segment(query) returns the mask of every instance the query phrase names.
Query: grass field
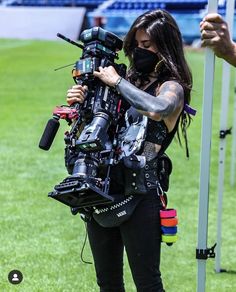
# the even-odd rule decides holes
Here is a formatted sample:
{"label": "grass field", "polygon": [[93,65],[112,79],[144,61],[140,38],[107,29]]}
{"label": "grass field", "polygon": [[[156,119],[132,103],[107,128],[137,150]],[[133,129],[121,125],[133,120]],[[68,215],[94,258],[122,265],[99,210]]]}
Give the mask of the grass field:
{"label": "grass field", "polygon": [[[38,148],[38,143],[47,121],[51,116],[53,106],[64,104],[66,91],[72,84],[71,67],[54,72],[55,68],[75,62],[80,56],[80,50],[63,42],[0,40],[0,110],[1,114],[0,149],[0,228],[0,291],[6,292],[10,291],[80,291],[87,292],[98,291],[96,283],[93,265],[85,264],[79,259],[85,235],[84,225],[78,216],[72,216],[69,209],[64,205],[47,197],[47,193],[67,175],[64,165],[64,147],[63,134],[68,125],[63,121],[50,151],[46,152]],[[197,241],[199,181],[200,147],[201,133],[204,54],[200,51],[185,51],[194,77],[194,89],[192,95],[192,104],[198,111],[188,132],[190,151],[190,160],[185,159],[185,151],[175,141],[169,150],[174,166],[169,194],[169,207],[177,208],[179,220],[179,241],[171,247],[163,244],[162,253],[162,273],[165,286],[167,292],[189,292],[196,291],[197,275],[197,263],[195,256]],[[236,291],[236,253],[235,208],[236,202],[235,189],[231,188],[229,183],[230,171],[231,145],[232,137],[228,135],[225,174],[225,185],[223,210],[222,251],[222,266],[231,272],[216,274],[214,270],[214,259],[209,259],[207,263],[206,292],[229,292]],[[217,196],[219,131],[221,87],[221,61],[217,60],[216,64],[212,141],[208,245],[212,246],[216,240]],[[24,274],[23,283],[14,286],[7,281],[8,272],[16,268]],[[135,291],[127,262],[125,266],[125,277],[127,292]],[[233,81],[230,102],[229,125],[232,125],[233,91]],[[92,257],[87,243],[84,253],[85,260],[92,261]]]}

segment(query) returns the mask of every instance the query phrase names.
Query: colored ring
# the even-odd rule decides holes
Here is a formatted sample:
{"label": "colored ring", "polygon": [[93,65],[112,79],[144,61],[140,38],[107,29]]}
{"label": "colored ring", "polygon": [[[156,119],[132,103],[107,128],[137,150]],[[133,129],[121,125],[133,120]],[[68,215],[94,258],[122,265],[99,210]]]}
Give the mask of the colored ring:
{"label": "colored ring", "polygon": [[177,213],[175,209],[167,209],[163,210],[160,210],[160,217],[163,218],[175,217],[177,214]]}
{"label": "colored ring", "polygon": [[161,221],[161,225],[166,227],[170,227],[175,226],[178,224],[178,218],[176,217],[174,218],[162,218]]}
{"label": "colored ring", "polygon": [[172,243],[176,242],[178,238],[177,235],[162,235],[162,241],[168,243]]}
{"label": "colored ring", "polygon": [[169,227],[167,227],[161,226],[162,233],[165,235],[175,235],[177,232],[177,226]]}

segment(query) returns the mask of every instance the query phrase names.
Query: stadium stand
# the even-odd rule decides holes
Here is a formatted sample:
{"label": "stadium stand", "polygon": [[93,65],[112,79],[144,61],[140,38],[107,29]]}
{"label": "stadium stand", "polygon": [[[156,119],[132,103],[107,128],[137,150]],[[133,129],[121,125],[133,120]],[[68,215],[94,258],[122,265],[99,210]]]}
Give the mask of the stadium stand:
{"label": "stadium stand", "polygon": [[86,7],[87,11],[91,11],[95,9],[101,4],[105,1],[103,0],[16,0],[8,1],[10,0],[5,1],[3,0],[3,4],[7,2],[7,6],[27,6],[34,7],[38,6],[57,7]]}
{"label": "stadium stand", "polygon": [[[102,5],[87,14],[91,27],[94,23],[94,19],[97,17],[104,17],[105,29],[112,31],[118,35],[122,35],[126,34],[128,28],[133,22],[136,17],[147,10],[160,9],[164,9],[171,13],[176,20],[182,33],[185,44],[190,44],[194,41],[200,39],[199,23],[207,12],[207,0],[141,0],[117,0],[115,1],[106,1],[111,3],[105,7]],[[219,13],[223,15],[225,14],[226,0],[220,0],[218,4]]]}
{"label": "stadium stand", "polygon": [[119,35],[124,35],[136,17],[145,11],[149,10],[158,9],[164,9],[168,11],[173,15],[181,29],[185,43],[190,43],[194,40],[199,38],[199,23],[202,18],[203,12],[206,8],[207,0],[155,0],[157,1],[147,0],[142,1],[136,0],[117,0],[115,1],[110,1],[110,4],[105,7],[99,6],[95,10],[88,13],[87,15],[90,25],[92,26],[96,17],[103,16],[105,19],[105,28]]}
{"label": "stadium stand", "polygon": [[[41,7],[45,6],[54,7],[86,7],[86,26],[89,27],[96,25],[102,26],[106,29],[120,36],[125,34],[135,18],[142,13],[148,10],[158,9],[158,8],[167,10],[174,16],[180,28],[185,42],[188,43],[192,43],[195,39],[199,39],[200,35],[199,30],[199,23],[205,14],[208,0],[137,0],[106,0],[108,1],[100,0],[2,0],[2,5],[7,6],[26,6]],[[219,0],[219,13],[224,15],[225,11],[226,0]]]}

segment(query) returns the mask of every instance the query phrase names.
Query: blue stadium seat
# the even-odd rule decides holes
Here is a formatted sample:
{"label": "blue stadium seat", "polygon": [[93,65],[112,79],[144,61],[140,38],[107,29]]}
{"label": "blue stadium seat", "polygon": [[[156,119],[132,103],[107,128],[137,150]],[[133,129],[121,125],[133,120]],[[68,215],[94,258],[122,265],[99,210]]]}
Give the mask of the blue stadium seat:
{"label": "blue stadium seat", "polygon": [[105,1],[106,0],[16,0],[9,4],[9,6],[52,6],[56,7],[67,6],[80,6],[85,7],[89,10],[92,10],[97,8],[98,6],[99,5]]}
{"label": "blue stadium seat", "polygon": [[[164,9],[170,12],[176,19],[183,33],[184,38],[189,41],[200,37],[199,32],[199,23],[204,13],[206,13],[207,0],[116,0],[100,12],[101,16],[106,18],[106,22],[104,28],[119,35],[124,35],[137,16],[148,10],[160,9]],[[91,27],[94,23],[94,18],[96,14],[94,11],[103,3],[108,1],[102,0],[15,0],[10,4],[13,6],[63,6],[86,7],[87,11],[86,17]],[[220,0],[218,8],[218,12],[225,16],[226,0]],[[236,1],[235,6],[236,8]]]}

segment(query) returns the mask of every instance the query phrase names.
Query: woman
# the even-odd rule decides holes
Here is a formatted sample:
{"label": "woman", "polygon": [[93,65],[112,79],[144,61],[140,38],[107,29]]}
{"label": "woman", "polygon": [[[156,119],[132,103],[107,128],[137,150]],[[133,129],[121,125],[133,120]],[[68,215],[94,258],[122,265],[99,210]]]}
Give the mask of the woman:
{"label": "woman", "polygon": [[[140,116],[148,118],[148,126],[144,144],[142,148],[138,154],[146,158],[146,164],[142,171],[129,170],[124,164],[123,168],[125,189],[125,195],[134,194],[142,198],[129,219],[117,227],[109,228],[102,227],[92,218],[87,225],[90,244],[94,258],[98,284],[102,292],[114,291],[119,292],[124,291],[123,274],[123,252],[125,247],[134,282],[138,292],[164,291],[160,271],[160,259],[161,233],[159,212],[163,207],[163,202],[157,194],[156,178],[148,185],[143,177],[147,177],[146,166],[150,169],[169,145],[178,129],[179,123],[183,130],[190,121],[189,115],[184,112],[184,106],[190,102],[190,93],[192,85],[191,73],[184,57],[181,34],[175,21],[167,11],[157,10],[144,13],[135,20],[124,40],[124,51],[130,62],[126,80],[120,77],[113,67],[100,68],[94,75],[108,85],[115,88],[131,106],[129,110],[129,115],[135,117]],[[85,97],[86,88],[76,84],[68,90],[67,99],[68,103],[83,102]]]}

